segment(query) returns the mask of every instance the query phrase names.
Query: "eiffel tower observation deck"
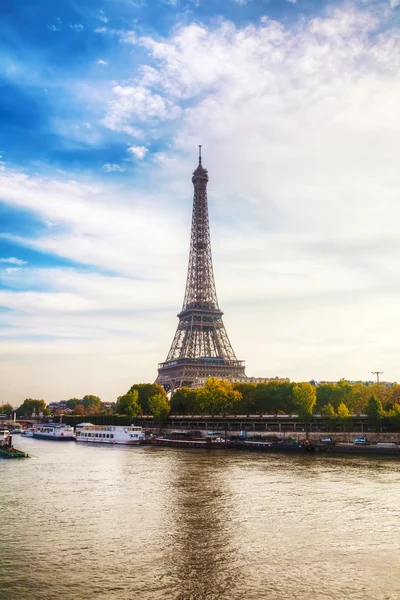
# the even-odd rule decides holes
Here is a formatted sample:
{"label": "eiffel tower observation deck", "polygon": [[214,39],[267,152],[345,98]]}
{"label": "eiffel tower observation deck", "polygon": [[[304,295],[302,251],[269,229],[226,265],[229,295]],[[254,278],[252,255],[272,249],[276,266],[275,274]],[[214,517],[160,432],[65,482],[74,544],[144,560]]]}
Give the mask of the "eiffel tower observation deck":
{"label": "eiffel tower observation deck", "polygon": [[159,364],[156,382],[169,392],[183,386],[194,387],[209,377],[231,380],[245,378],[245,362],[237,359],[229,339],[222,319],[223,313],[219,308],[213,271],[207,197],[208,171],[202,166],[201,147],[199,145],[199,163],[193,174],[194,193],[189,262],[184,300],[182,310],[178,315],[179,323],[172,344],[165,362]]}

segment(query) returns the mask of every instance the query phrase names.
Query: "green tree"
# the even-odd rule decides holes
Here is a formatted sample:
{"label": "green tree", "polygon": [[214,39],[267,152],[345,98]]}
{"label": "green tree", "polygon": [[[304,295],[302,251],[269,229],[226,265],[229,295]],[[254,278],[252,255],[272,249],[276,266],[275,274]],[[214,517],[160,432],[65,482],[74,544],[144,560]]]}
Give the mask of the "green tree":
{"label": "green tree", "polygon": [[334,429],[336,422],[337,414],[336,416],[335,410],[331,403],[328,403],[328,404],[322,407],[319,412],[320,412],[321,416],[325,419],[326,427],[329,430]]}
{"label": "green tree", "polygon": [[385,412],[383,409],[381,401],[374,395],[371,395],[366,408],[366,413],[368,416],[369,423],[376,428],[381,425],[383,417],[385,416]]}
{"label": "green tree", "polygon": [[230,382],[223,380],[219,380],[215,378],[209,378],[206,381],[204,386],[198,390],[197,394],[198,404],[202,411],[213,416],[216,414],[225,414],[234,410],[236,405],[241,399],[241,394],[236,390]]}
{"label": "green tree", "polygon": [[368,386],[368,401],[371,395],[373,395],[380,401],[383,409],[391,402],[391,395],[392,397],[391,389],[387,386],[381,383],[373,383]]}
{"label": "green tree", "polygon": [[141,405],[142,411],[145,415],[149,412],[149,408],[148,404],[149,398],[160,394],[166,398],[167,398],[166,393],[163,387],[156,384],[152,384],[148,383],[146,384],[135,384],[131,387],[129,391],[137,390],[139,395],[139,404]]}
{"label": "green tree", "polygon": [[331,403],[328,403],[328,404],[322,407],[320,411],[320,414],[326,419],[335,419],[336,415],[335,410]]}
{"label": "green tree", "polygon": [[85,408],[86,412],[90,414],[95,414],[100,412],[101,406],[101,400],[99,397],[92,395],[86,395],[82,398],[81,402]]}
{"label": "green tree", "polygon": [[29,399],[25,399],[21,406],[17,410],[17,417],[32,417],[33,413],[37,416],[41,413],[45,414],[44,415],[49,413],[45,401],[41,400],[28,398]]}
{"label": "green tree", "polygon": [[252,383],[239,382],[233,384],[233,388],[241,394],[242,399],[237,402],[235,406],[236,414],[245,415],[255,414],[255,397],[257,386]]}
{"label": "green tree", "polygon": [[67,399],[66,404],[67,408],[74,410],[77,405],[82,401],[76,398],[73,398],[68,400]]}
{"label": "green tree", "polygon": [[294,408],[300,419],[305,423],[306,429],[306,436],[308,440],[308,431],[310,419],[312,418],[313,412],[316,402],[316,388],[307,382],[305,383],[299,383],[294,385],[293,390],[293,398]]}
{"label": "green tree", "polygon": [[255,393],[255,412],[262,414],[278,414],[279,412],[288,413],[292,412],[293,406],[293,398],[292,394],[293,390],[293,385],[292,383],[273,380],[272,381],[258,384]]}
{"label": "green tree", "polygon": [[0,406],[0,414],[4,414],[8,417],[11,417],[13,412],[13,407],[8,403],[7,403]]}
{"label": "green tree", "polygon": [[118,397],[116,405],[116,410],[117,414],[125,414],[131,418],[143,413],[139,402],[139,394],[137,390],[128,391],[124,396]]}
{"label": "green tree", "polygon": [[395,426],[399,428],[400,426],[400,404],[395,403],[392,408],[387,414],[388,419],[390,424]]}
{"label": "green tree", "polygon": [[322,414],[322,408],[325,406],[330,405],[334,408],[335,403],[336,399],[336,385],[332,383],[324,383],[316,386],[316,408],[317,412]]}
{"label": "green tree", "polygon": [[199,412],[197,401],[197,390],[185,387],[177,389],[173,394],[171,398],[170,405],[171,413],[181,415],[191,415],[195,414]]}
{"label": "green tree", "polygon": [[165,395],[161,394],[157,394],[148,399],[148,408],[150,412],[153,416],[155,422],[161,424],[165,422],[170,412],[170,405]]}
{"label": "green tree", "polygon": [[335,407],[338,412],[340,404],[345,404],[347,408],[352,407],[353,403],[353,386],[346,380],[342,379],[337,383],[335,393],[336,398],[335,399]]}

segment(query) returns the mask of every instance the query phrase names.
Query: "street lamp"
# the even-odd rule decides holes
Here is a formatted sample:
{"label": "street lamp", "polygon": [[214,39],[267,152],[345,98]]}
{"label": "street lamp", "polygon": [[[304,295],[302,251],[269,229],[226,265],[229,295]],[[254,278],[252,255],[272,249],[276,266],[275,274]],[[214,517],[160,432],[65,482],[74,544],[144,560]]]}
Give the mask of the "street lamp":
{"label": "street lamp", "polygon": [[371,373],[375,375],[376,375],[377,379],[377,383],[379,384],[379,375],[384,373],[379,371],[375,371]]}

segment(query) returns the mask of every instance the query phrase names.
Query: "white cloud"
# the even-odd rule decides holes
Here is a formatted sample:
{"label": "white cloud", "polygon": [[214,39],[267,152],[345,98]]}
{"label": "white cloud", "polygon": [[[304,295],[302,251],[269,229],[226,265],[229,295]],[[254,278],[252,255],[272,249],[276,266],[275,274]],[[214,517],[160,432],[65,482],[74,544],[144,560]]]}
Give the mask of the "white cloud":
{"label": "white cloud", "polygon": [[0,258],[0,263],[6,263],[18,265],[23,265],[27,264],[27,262],[23,260],[14,257],[11,257],[7,258]]}
{"label": "white cloud", "polygon": [[79,32],[83,31],[84,27],[82,24],[70,24],[69,27],[73,30],[77,32]]}
{"label": "white cloud", "polygon": [[393,9],[399,6],[400,4],[400,0],[390,0],[390,7]]}
{"label": "white cloud", "polygon": [[141,146],[131,146],[128,148],[128,152],[132,155],[139,159],[143,159],[146,155],[148,151],[147,147]]}
{"label": "white cloud", "polygon": [[176,117],[179,111],[174,107],[170,101],[155,93],[142,85],[116,85],[113,89],[114,99],[109,102],[108,110],[103,122],[106,127],[115,131],[121,131],[134,136],[140,135],[140,130],[137,129],[136,122],[158,119],[162,120]]}
{"label": "white cloud", "polygon": [[[203,143],[203,164],[208,168],[211,229],[217,289],[227,328],[238,357],[246,359],[248,375],[289,375],[292,379],[369,378],[372,369],[381,368],[389,379],[400,379],[397,354],[400,242],[398,238],[400,170],[400,116],[397,109],[400,92],[400,30],[387,11],[349,5],[329,9],[323,16],[284,25],[269,18],[241,29],[223,20],[211,26],[193,24],[175,29],[168,38],[125,36],[125,42],[138,44],[149,53],[148,64],[132,74],[132,79],[113,84],[113,96],[104,121],[111,130],[135,136],[148,122],[170,124],[170,136],[152,160],[137,164],[137,172],[128,189],[83,179],[36,178],[4,167],[0,174],[1,197],[12,206],[35,211],[36,216],[55,224],[48,233],[15,240],[22,244],[116,273],[115,277],[58,269],[2,273],[11,292],[1,294],[1,303],[11,309],[11,335],[1,346],[11,387],[24,359],[37,351],[36,370],[40,374],[41,364],[50,364],[54,376],[50,382],[24,367],[25,396],[28,384],[61,396],[82,394],[81,389],[71,390],[73,384],[93,389],[112,400],[135,380],[153,380],[157,363],[165,357],[177,323],[176,314],[184,293],[191,210],[191,172],[195,166],[197,143]],[[19,339],[17,333],[47,331],[54,339],[34,343]],[[36,282],[44,296],[24,291]],[[66,360],[74,378],[64,376]],[[85,355],[85,375],[80,367]]]}
{"label": "white cloud", "polygon": [[108,62],[103,60],[104,59],[99,59],[97,62],[97,64],[106,65],[108,65]]}
{"label": "white cloud", "polygon": [[17,267],[9,267],[5,269],[4,268],[4,273],[8,275],[9,275],[16,272],[21,271],[21,269]]}
{"label": "white cloud", "polygon": [[83,145],[88,146],[98,145],[102,141],[102,137],[98,129],[94,127],[88,122],[77,122],[65,119],[55,118],[52,121],[53,130],[61,137],[65,145],[79,146]]}
{"label": "white cloud", "polygon": [[103,10],[100,10],[97,17],[100,20],[105,23],[107,23],[109,22],[109,18],[107,18]]}
{"label": "white cloud", "polygon": [[116,164],[113,164],[107,163],[103,165],[103,169],[107,172],[124,172],[126,169],[120,165]]}

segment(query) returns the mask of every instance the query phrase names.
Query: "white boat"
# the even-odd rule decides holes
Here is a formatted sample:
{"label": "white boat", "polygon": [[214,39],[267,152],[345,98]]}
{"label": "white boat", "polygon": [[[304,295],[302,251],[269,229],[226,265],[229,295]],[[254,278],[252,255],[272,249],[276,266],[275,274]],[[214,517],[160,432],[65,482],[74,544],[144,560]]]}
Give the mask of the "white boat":
{"label": "white boat", "polygon": [[124,444],[133,445],[142,443],[145,439],[145,435],[141,427],[132,425],[128,426],[114,426],[108,425],[102,426],[89,423],[82,423],[76,426],[76,442],[115,444]]}
{"label": "white boat", "polygon": [[11,425],[10,428],[10,432],[12,435],[21,434],[23,430],[21,425]]}
{"label": "white boat", "polygon": [[75,441],[75,436],[74,429],[68,425],[56,423],[50,423],[37,425],[33,428],[33,438],[54,440],[59,441]]}
{"label": "white boat", "polygon": [[33,434],[35,430],[35,427],[29,427],[31,428],[27,428],[22,431],[21,436],[28,437],[33,437]]}

